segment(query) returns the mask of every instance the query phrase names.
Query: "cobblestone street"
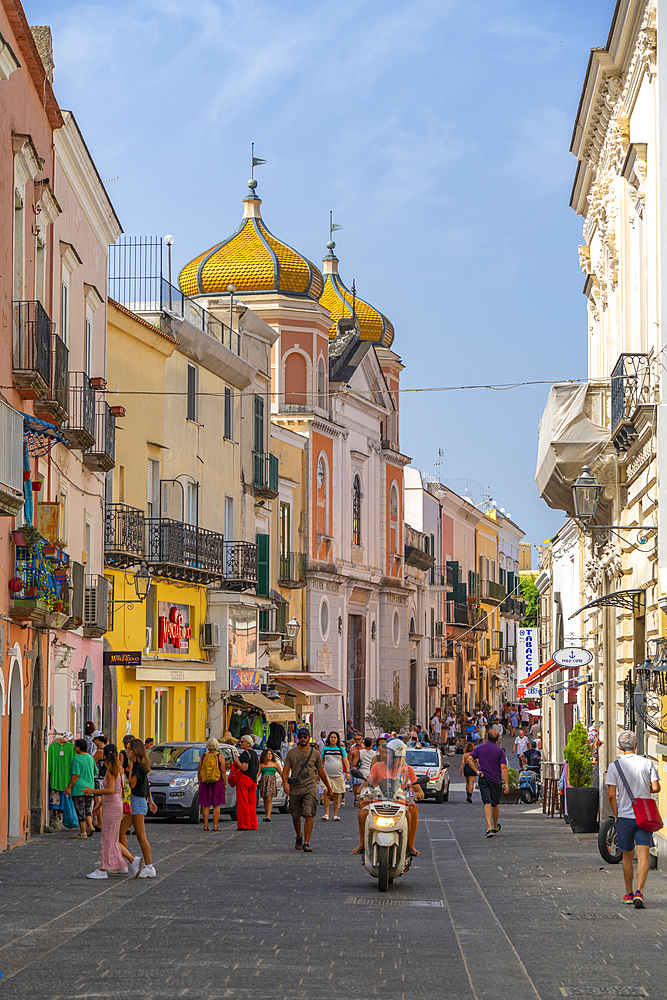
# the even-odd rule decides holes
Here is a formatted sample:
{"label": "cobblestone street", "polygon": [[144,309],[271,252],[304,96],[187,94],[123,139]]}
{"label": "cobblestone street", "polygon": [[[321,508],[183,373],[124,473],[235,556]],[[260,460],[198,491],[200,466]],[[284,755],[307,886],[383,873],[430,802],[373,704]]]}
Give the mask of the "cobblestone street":
{"label": "cobblestone street", "polygon": [[[501,810],[502,834],[485,841],[478,792],[471,807],[456,778],[448,804],[423,803],[417,845],[422,855],[385,898],[350,852],[355,843],[356,811],[346,805],[339,824],[315,822],[312,856],[296,852],[290,818],[277,815],[255,833],[240,832],[226,819],[218,835],[181,823],[151,823],[149,829],[158,876],[155,880],[86,881],[84,875],[96,866],[100,841],[74,842],[69,832],[40,838],[0,856],[0,988],[11,998],[140,997],[261,998],[361,1000],[378,995],[390,1000],[439,996],[456,998],[509,997],[519,1000],[568,996],[665,996],[660,982],[667,965],[661,945],[667,930],[667,879],[652,871],[646,892],[649,911],[621,906],[622,870],[602,863],[594,836],[575,837],[561,820],[545,820],[540,811],[521,804]],[[639,933],[650,919],[651,934]]]}

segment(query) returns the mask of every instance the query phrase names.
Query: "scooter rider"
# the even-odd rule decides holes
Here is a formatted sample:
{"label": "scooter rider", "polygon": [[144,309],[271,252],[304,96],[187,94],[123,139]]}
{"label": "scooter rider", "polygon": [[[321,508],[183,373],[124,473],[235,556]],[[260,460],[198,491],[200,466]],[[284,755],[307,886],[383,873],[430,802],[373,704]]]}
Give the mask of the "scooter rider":
{"label": "scooter rider", "polygon": [[[416,801],[423,799],[424,794],[414,769],[405,762],[407,748],[404,742],[397,738],[391,740],[384,746],[380,748],[380,760],[372,766],[368,779],[360,788],[360,798],[368,786],[376,786],[389,780],[397,780],[406,794],[412,789]],[[415,801],[408,801],[408,838],[407,853],[413,856],[419,856],[414,844],[418,822],[418,807]],[[351,854],[364,854],[365,823],[368,813],[368,805],[359,809],[358,818],[360,841],[358,847],[353,850]]]}

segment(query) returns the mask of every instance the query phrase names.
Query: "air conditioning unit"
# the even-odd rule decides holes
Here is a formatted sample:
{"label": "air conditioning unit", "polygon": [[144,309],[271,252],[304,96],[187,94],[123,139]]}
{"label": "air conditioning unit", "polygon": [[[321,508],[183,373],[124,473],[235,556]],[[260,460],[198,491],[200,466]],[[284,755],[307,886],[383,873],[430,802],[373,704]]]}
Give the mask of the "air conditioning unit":
{"label": "air conditioning unit", "polygon": [[149,654],[152,650],[152,644],[153,630],[151,627],[145,626],[145,652]]}
{"label": "air conditioning unit", "polygon": [[446,636],[447,632],[447,622],[435,622],[435,633],[436,637],[441,637]]}
{"label": "air conditioning unit", "polygon": [[202,635],[202,648],[207,649],[220,649],[220,626],[216,623],[204,623]]}

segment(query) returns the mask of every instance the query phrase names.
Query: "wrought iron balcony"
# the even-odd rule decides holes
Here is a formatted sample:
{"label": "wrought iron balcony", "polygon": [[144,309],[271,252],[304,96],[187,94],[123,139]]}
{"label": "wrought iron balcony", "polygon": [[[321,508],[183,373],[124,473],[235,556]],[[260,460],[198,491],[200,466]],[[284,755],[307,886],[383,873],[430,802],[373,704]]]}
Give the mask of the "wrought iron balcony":
{"label": "wrought iron balcony", "polygon": [[446,623],[452,625],[459,625],[469,627],[471,623],[470,616],[470,610],[468,605],[451,601],[445,602],[446,616]]}
{"label": "wrought iron balcony", "polygon": [[518,620],[522,620],[525,616],[525,602],[514,597],[506,597],[500,606],[500,613],[502,617]]}
{"label": "wrought iron balcony", "polygon": [[[69,607],[67,603],[67,595],[62,592],[69,579],[69,572],[61,550],[41,538],[30,540],[26,538],[27,545],[16,545],[14,574],[9,583],[10,598],[9,617],[23,621],[30,621],[59,626],[58,618],[65,620],[69,617]],[[16,542],[20,535],[21,529],[17,529],[13,536]]]}
{"label": "wrought iron balcony", "polygon": [[99,399],[96,401],[95,418],[95,438],[94,443],[89,450],[84,452],[82,457],[83,463],[89,470],[107,472],[115,467],[115,417],[106,401]]}
{"label": "wrought iron balcony", "polygon": [[647,354],[632,354],[621,354],[612,372],[611,381],[611,427],[612,439],[617,453],[626,451],[637,436],[637,431],[633,422],[633,415],[640,405],[650,405],[654,403],[654,388],[650,360]]}
{"label": "wrought iron balcony", "polygon": [[438,565],[431,566],[427,578],[427,582],[432,586],[443,588],[447,588],[448,590],[452,590],[454,585],[454,568],[452,562],[442,566]]}
{"label": "wrought iron balcony", "polygon": [[485,637],[481,637],[479,641],[479,653],[480,659],[484,660],[489,658],[491,654],[491,643],[489,639]]}
{"label": "wrought iron balcony", "polygon": [[145,559],[154,574],[173,577],[195,583],[224,583],[226,564],[226,544],[221,534],[169,518],[146,518]]}
{"label": "wrought iron balcony", "polygon": [[253,485],[255,495],[261,497],[269,499],[275,498],[278,494],[278,470],[279,464],[276,456],[260,452],[253,452]]}
{"label": "wrought iron balcony", "polygon": [[107,504],[105,508],[105,560],[109,565],[120,566],[127,566],[140,562],[144,558],[145,548],[145,515],[143,511],[123,504]]}
{"label": "wrought iron balcony", "polygon": [[257,583],[257,544],[243,541],[224,541],[224,578],[221,585],[225,589],[240,591],[256,587]]}
{"label": "wrought iron balcony", "polygon": [[90,380],[86,372],[69,372],[68,377],[68,421],[61,429],[72,448],[84,450],[91,448],[95,442],[95,394]]}
{"label": "wrought iron balcony", "polygon": [[285,555],[280,555],[279,576],[279,582],[282,587],[297,589],[305,587],[306,583],[306,558],[304,553],[296,552],[290,552]]}
{"label": "wrought iron balcony", "polygon": [[68,361],[69,352],[64,343],[58,335],[52,334],[51,341],[50,384],[48,392],[45,397],[35,401],[34,410],[36,415],[58,424],[62,424],[68,418],[68,393],[67,389]]}
{"label": "wrought iron balcony", "polygon": [[500,662],[504,664],[516,664],[516,646],[513,644],[507,644],[501,652]]}
{"label": "wrought iron balcony", "polygon": [[289,606],[288,602],[279,602],[270,608],[260,609],[259,614],[259,635],[260,641],[269,641],[277,639],[278,637],[286,635],[287,613]]}
{"label": "wrought iron balcony", "polygon": [[440,660],[453,658],[453,643],[445,638],[437,636],[428,638],[428,660]]}
{"label": "wrought iron balcony", "polygon": [[499,651],[503,649],[503,633],[499,631],[491,631],[491,645],[493,651]]}
{"label": "wrought iron balcony", "polygon": [[487,604],[500,605],[505,598],[506,594],[506,590],[505,586],[490,580],[481,580],[481,601]]}
{"label": "wrought iron balcony", "polygon": [[39,301],[14,301],[13,306],[13,384],[23,399],[40,399],[48,395],[51,382],[51,341],[54,324]]}

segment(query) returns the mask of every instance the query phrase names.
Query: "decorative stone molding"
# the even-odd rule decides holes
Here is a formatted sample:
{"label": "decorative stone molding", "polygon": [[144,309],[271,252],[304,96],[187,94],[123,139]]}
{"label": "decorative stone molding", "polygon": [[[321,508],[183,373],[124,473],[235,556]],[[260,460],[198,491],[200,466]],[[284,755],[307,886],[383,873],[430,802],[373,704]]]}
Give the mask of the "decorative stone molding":
{"label": "decorative stone molding", "polygon": [[380,441],[369,438],[367,438],[367,443],[368,451],[369,455],[376,454],[380,454],[382,449]]}
{"label": "decorative stone molding", "polygon": [[615,541],[609,541],[586,561],[584,572],[584,584],[586,595],[590,601],[594,599],[600,592],[604,579],[613,582],[622,575],[622,554],[620,548]]}

